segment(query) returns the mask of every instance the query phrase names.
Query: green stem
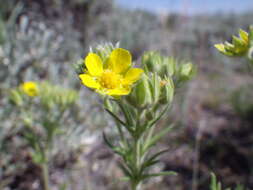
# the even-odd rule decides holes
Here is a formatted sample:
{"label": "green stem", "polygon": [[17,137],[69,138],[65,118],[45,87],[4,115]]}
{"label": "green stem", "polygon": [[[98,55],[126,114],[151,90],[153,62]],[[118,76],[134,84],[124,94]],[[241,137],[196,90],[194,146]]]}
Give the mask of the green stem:
{"label": "green stem", "polygon": [[45,163],[43,163],[42,166],[43,180],[43,182],[44,190],[50,190],[49,187],[49,177],[48,166],[47,162]]}
{"label": "green stem", "polygon": [[131,188],[131,190],[141,190],[141,184],[139,183],[132,183]]}
{"label": "green stem", "polygon": [[132,179],[131,184],[131,189],[134,190],[140,190],[141,183],[139,174],[141,162],[140,149],[140,143],[139,145],[140,138],[134,138],[133,147],[133,163],[135,170],[135,178]]}

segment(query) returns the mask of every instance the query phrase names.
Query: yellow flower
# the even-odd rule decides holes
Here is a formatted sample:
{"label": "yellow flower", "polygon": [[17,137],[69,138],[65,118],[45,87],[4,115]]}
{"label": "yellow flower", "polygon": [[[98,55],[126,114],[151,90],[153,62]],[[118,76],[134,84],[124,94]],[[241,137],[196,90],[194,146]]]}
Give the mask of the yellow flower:
{"label": "yellow flower", "polygon": [[143,70],[139,68],[131,68],[131,54],[126,49],[118,48],[113,50],[107,60],[103,63],[101,58],[97,54],[93,53],[89,53],[85,59],[84,63],[87,69],[84,74],[80,74],[79,76],[83,84],[88,87],[93,89],[97,92],[101,94],[106,94],[112,96],[120,96],[129,94],[131,91],[132,84],[136,82],[140,77],[143,72]]}
{"label": "yellow flower", "polygon": [[35,82],[29,81],[30,82],[26,82],[21,85],[21,90],[27,95],[33,97],[38,95],[38,90],[39,92],[37,84]]}

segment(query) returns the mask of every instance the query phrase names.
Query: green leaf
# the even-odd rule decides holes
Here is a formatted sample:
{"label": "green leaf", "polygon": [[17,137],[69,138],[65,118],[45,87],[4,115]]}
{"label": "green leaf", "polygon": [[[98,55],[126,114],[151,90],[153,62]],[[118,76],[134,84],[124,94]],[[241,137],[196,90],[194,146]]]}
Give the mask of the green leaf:
{"label": "green leaf", "polygon": [[106,109],[105,109],[115,120],[117,122],[124,126],[128,131],[130,133],[132,133],[132,130],[130,126],[129,126],[124,122],[117,116],[112,112],[110,110]]}
{"label": "green leaf", "polygon": [[131,180],[130,179],[129,177],[122,177],[118,179],[120,180],[119,181],[127,182]]}
{"label": "green leaf", "polygon": [[24,133],[24,137],[27,142],[34,150],[38,150],[39,148],[39,143],[41,140],[40,136],[39,136],[34,133],[35,132],[29,129],[26,130],[28,131]]}
{"label": "green leaf", "polygon": [[124,150],[123,150],[119,147],[113,145],[106,136],[106,135],[103,131],[103,137],[104,141],[109,148],[111,148],[112,151],[117,154],[121,156],[124,156],[125,155]]}
{"label": "green leaf", "polygon": [[144,173],[145,169],[146,169],[154,165],[160,161],[158,160],[150,160],[148,161],[147,161],[143,164],[141,168],[140,173]]}
{"label": "green leaf", "polygon": [[171,104],[167,104],[163,111],[159,114],[161,115],[157,115],[159,116],[149,122],[147,125],[150,127],[152,127],[156,122],[160,120],[165,113],[166,113],[169,108]]}
{"label": "green leaf", "polygon": [[61,183],[59,190],[66,190],[67,189],[67,185],[68,184],[64,183],[62,185]]}
{"label": "green leaf", "polygon": [[217,180],[216,182],[216,177],[214,173],[211,173],[211,180],[210,189],[212,190],[216,190],[217,189],[216,186]]}
{"label": "green leaf", "polygon": [[130,169],[128,167],[121,163],[118,163],[119,166],[125,175],[130,179],[132,178],[132,173]]}
{"label": "green leaf", "polygon": [[222,190],[222,187],[220,182],[218,182],[217,189],[218,190]]}
{"label": "green leaf", "polygon": [[103,137],[104,141],[107,145],[109,147],[112,149],[114,148],[114,146],[108,139],[104,131],[103,133]]}
{"label": "green leaf", "polygon": [[142,164],[141,168],[140,172],[141,171],[142,174],[145,170],[147,168],[153,165],[154,165],[160,161],[158,160],[157,160],[159,156],[168,151],[170,149],[167,149],[160,151],[151,156],[151,157]]}
{"label": "green leaf", "polygon": [[171,130],[174,126],[173,124],[169,126],[160,131],[157,135],[153,136],[149,141],[145,143],[143,150],[144,152],[146,151],[151,147],[157,143],[157,141],[158,141]]}
{"label": "green leaf", "polygon": [[243,185],[238,184],[235,189],[236,190],[244,190],[244,189]]}
{"label": "green leaf", "polygon": [[166,171],[164,172],[154,173],[148,174],[143,176],[144,178],[145,179],[153,177],[165,176],[174,175],[174,176],[178,174],[177,173],[173,171]]}
{"label": "green leaf", "polygon": [[128,127],[131,126],[129,127],[133,126],[135,121],[134,121],[132,113],[134,111],[130,109],[132,108],[126,104],[124,105],[119,101],[117,101],[119,106],[121,109],[125,117]]}
{"label": "green leaf", "polygon": [[210,190],[222,190],[222,186],[220,182],[218,182],[216,177],[214,173],[211,173],[211,181]]}

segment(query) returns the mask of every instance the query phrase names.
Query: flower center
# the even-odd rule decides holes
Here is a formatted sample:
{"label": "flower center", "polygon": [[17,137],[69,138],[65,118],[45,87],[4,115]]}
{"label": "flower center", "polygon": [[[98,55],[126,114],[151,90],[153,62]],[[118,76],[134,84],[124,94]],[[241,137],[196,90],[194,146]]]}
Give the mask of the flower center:
{"label": "flower center", "polygon": [[30,94],[35,95],[37,92],[38,91],[34,88],[31,88],[27,89],[27,92]]}
{"label": "flower center", "polygon": [[120,85],[121,77],[120,75],[115,73],[110,70],[105,70],[102,74],[102,76],[100,78],[100,83],[102,86],[103,87],[109,89],[114,89],[118,87]]}

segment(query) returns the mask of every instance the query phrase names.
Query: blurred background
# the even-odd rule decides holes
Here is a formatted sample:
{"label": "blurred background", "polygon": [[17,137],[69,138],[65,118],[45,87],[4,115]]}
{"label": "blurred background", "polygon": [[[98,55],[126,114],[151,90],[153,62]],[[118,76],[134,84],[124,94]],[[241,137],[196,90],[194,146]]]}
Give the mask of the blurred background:
{"label": "blurred background", "polygon": [[178,176],[157,178],[144,185],[146,190],[160,189],[165,190],[207,190],[210,182],[210,172],[214,172],[224,185],[233,187],[238,183],[244,184],[248,189],[253,189],[253,177],[252,173],[253,165],[253,78],[246,64],[240,59],[230,59],[218,53],[213,45],[227,40],[241,28],[247,31],[249,25],[253,24],[253,0],[89,0],[0,0],[0,160],[0,189],[21,190],[35,190],[40,189],[41,173],[39,167],[32,163],[28,148],[22,140],[22,123],[18,122],[19,114],[8,102],[8,89],[14,87],[27,80],[40,81],[47,80],[53,83],[78,90],[80,97],[76,106],[71,111],[71,118],[67,119],[67,130],[73,129],[64,137],[67,143],[63,144],[59,141],[53,153],[53,159],[50,165],[50,173],[52,189],[59,189],[62,184],[67,183],[66,189],[75,190],[100,190],[127,189],[127,184],[117,181],[122,175],[116,164],[117,158],[104,145],[101,136],[102,130],[110,132],[113,138],[114,131],[111,120],[101,107],[99,98],[86,89],[82,87],[72,65],[85,56],[91,47],[104,42],[120,43],[120,46],[132,52],[134,60],[138,62],[143,52],[150,50],[156,50],[165,55],[170,55],[196,64],[198,68],[198,74],[190,83],[178,92],[172,111],[165,116],[163,123],[176,123],[176,129],[165,137],[158,147],[170,147],[170,151],[162,157],[161,169],[178,171]]}

